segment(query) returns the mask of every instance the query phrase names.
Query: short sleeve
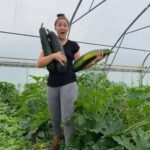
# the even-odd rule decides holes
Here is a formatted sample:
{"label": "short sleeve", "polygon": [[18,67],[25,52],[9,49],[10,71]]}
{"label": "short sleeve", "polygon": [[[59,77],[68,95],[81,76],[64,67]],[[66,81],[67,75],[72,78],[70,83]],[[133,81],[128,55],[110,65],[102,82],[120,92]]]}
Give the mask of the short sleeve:
{"label": "short sleeve", "polygon": [[73,52],[74,54],[79,51],[80,47],[78,44],[79,43],[74,42],[74,51]]}

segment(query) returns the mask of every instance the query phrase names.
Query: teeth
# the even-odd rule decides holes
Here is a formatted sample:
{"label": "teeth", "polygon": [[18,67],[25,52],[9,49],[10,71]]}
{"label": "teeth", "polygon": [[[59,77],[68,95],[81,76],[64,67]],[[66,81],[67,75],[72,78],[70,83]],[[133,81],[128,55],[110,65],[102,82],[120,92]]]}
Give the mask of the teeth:
{"label": "teeth", "polygon": [[66,32],[61,32],[59,33],[64,34]]}

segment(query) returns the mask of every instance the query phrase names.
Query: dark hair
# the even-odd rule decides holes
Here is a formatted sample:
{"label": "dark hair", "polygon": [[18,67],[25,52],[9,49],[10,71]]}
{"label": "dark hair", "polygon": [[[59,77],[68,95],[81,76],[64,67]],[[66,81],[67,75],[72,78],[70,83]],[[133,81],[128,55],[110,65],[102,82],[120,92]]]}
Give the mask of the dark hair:
{"label": "dark hair", "polygon": [[54,24],[56,27],[57,22],[61,19],[67,20],[66,21],[69,27],[70,24],[69,21],[66,17],[65,14],[61,13],[60,13],[58,14],[57,15],[57,19],[56,19]]}
{"label": "dark hair", "polygon": [[65,14],[60,13],[56,15],[58,16],[56,17],[65,17]]}

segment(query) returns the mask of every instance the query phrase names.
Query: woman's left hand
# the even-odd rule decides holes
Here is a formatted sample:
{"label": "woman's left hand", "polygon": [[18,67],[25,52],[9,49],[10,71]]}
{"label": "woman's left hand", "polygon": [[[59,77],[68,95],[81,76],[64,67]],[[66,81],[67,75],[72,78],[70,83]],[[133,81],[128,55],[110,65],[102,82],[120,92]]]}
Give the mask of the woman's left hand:
{"label": "woman's left hand", "polygon": [[99,51],[97,54],[97,56],[95,60],[94,60],[92,64],[94,65],[98,63],[98,62],[106,57],[103,52],[104,51]]}

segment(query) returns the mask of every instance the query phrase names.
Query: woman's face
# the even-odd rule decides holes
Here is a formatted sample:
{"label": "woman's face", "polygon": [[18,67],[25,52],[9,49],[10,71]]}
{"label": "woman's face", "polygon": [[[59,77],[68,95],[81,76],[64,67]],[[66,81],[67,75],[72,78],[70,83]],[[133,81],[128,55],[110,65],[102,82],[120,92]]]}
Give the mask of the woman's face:
{"label": "woman's face", "polygon": [[56,24],[55,29],[57,33],[59,38],[61,39],[65,39],[69,28],[67,21],[64,19],[59,19]]}

